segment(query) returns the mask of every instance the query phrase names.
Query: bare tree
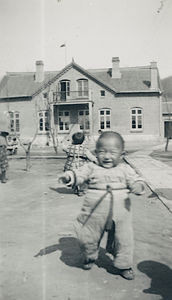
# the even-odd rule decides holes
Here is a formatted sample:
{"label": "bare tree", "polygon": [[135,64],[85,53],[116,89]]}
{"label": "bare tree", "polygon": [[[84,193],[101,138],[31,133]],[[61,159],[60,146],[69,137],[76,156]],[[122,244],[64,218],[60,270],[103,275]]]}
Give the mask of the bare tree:
{"label": "bare tree", "polygon": [[52,139],[54,150],[57,155],[58,152],[58,143],[57,134],[54,122],[54,117],[53,100],[53,94],[51,90],[50,92],[50,88],[49,86],[49,90],[47,94],[47,107],[49,118],[49,133]]}
{"label": "bare tree", "polygon": [[24,170],[29,171],[31,167],[31,148],[34,141],[37,135],[38,129],[37,129],[34,135],[34,136],[31,141],[27,142],[29,143],[22,142],[19,136],[17,138],[22,148],[24,149],[26,157],[26,169]]}

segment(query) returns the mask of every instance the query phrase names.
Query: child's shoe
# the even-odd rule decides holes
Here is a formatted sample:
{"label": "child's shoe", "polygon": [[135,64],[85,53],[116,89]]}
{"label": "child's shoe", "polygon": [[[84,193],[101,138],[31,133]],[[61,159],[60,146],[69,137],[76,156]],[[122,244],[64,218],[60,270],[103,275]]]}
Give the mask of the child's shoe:
{"label": "child's shoe", "polygon": [[95,260],[93,259],[86,259],[83,264],[83,269],[86,270],[90,270],[93,266],[95,262]]}
{"label": "child's shoe", "polygon": [[124,278],[128,280],[133,280],[135,276],[134,273],[133,269],[131,268],[127,269],[120,269],[120,275]]}
{"label": "child's shoe", "polygon": [[85,192],[81,190],[80,189],[77,193],[78,196],[82,196],[85,195]]}

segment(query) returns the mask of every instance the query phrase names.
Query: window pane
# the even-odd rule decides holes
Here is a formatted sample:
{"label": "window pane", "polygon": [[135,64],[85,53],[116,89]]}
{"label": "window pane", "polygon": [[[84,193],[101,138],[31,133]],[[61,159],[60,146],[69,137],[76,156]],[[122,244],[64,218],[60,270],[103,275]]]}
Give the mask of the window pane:
{"label": "window pane", "polygon": [[82,81],[80,80],[78,80],[78,89],[81,90],[82,90]]}
{"label": "window pane", "polygon": [[100,115],[104,115],[104,111],[102,109],[100,112]]}
{"label": "window pane", "polygon": [[16,123],[16,131],[19,132],[20,130],[19,118],[18,120],[17,118]]}
{"label": "window pane", "polygon": [[135,129],[136,127],[136,117],[134,116],[132,116],[132,128]]}
{"label": "window pane", "polygon": [[68,112],[64,112],[65,117],[66,116],[69,116],[69,112],[67,111]]}
{"label": "window pane", "polygon": [[14,120],[11,120],[10,125],[11,131],[14,132]]}
{"label": "window pane", "polygon": [[67,122],[65,122],[65,130],[69,130],[69,123]]}
{"label": "window pane", "polygon": [[132,110],[132,114],[135,114],[136,112],[136,110]]}
{"label": "window pane", "polygon": [[85,113],[87,115],[89,115],[89,111],[86,110]]}
{"label": "window pane", "polygon": [[105,91],[103,90],[100,91],[101,95],[101,96],[105,96]]}
{"label": "window pane", "polygon": [[39,114],[39,117],[43,117],[43,113],[41,111]]}
{"label": "window pane", "polygon": [[110,128],[110,121],[106,121],[106,128]]}
{"label": "window pane", "polygon": [[14,113],[12,112],[9,113],[11,119],[12,118],[14,117]]}
{"label": "window pane", "polygon": [[88,80],[83,80],[84,86],[84,90],[88,90]]}
{"label": "window pane", "polygon": [[138,116],[138,128],[141,129],[142,127],[142,117],[140,116]]}
{"label": "window pane", "polygon": [[45,122],[45,131],[48,131],[49,129],[49,123],[47,122]]}
{"label": "window pane", "polygon": [[107,110],[106,113],[106,115],[110,115],[110,110]]}
{"label": "window pane", "polygon": [[48,115],[48,112],[45,112],[45,117],[49,116]]}
{"label": "window pane", "polygon": [[86,130],[89,129],[89,121],[87,120],[85,124],[85,128]]}
{"label": "window pane", "polygon": [[63,112],[61,111],[59,111],[59,116],[63,116]]}
{"label": "window pane", "polygon": [[59,125],[59,129],[62,130],[63,130],[63,122],[60,122]]}
{"label": "window pane", "polygon": [[138,114],[142,114],[142,110],[139,110],[138,108]]}
{"label": "window pane", "polygon": [[84,96],[88,96],[88,90],[84,90]]}
{"label": "window pane", "polygon": [[43,131],[43,119],[40,119],[40,126],[39,127],[40,131]]}
{"label": "window pane", "polygon": [[79,115],[84,115],[84,111],[79,111]]}
{"label": "window pane", "polygon": [[104,129],[104,122],[101,122],[100,124],[100,128],[103,129]]}
{"label": "window pane", "polygon": [[17,118],[19,118],[19,113],[16,113],[15,116]]}

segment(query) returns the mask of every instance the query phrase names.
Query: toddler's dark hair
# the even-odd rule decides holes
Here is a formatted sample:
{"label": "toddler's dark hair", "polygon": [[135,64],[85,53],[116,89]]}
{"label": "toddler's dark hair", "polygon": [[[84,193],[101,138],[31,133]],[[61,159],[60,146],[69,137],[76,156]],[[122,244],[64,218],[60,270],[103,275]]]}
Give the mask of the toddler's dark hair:
{"label": "toddler's dark hair", "polygon": [[119,140],[121,147],[122,151],[124,150],[125,144],[123,137],[117,132],[111,131],[105,131],[107,132],[103,132],[98,139],[96,145],[96,149],[100,147],[102,139],[113,138],[115,138]]}
{"label": "toddler's dark hair", "polygon": [[72,143],[76,145],[81,144],[84,142],[85,138],[85,137],[84,133],[80,132],[77,132],[73,134],[72,137]]}

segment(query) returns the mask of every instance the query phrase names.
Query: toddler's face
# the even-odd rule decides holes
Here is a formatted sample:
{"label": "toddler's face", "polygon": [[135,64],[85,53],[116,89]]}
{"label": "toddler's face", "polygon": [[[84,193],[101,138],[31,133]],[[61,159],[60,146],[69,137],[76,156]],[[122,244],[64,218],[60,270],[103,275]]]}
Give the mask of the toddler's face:
{"label": "toddler's face", "polygon": [[104,138],[106,139],[102,139],[101,142],[96,150],[97,158],[100,166],[104,167],[105,168],[111,168],[118,165],[120,158],[122,154],[122,147],[120,141],[117,139],[119,138]]}

